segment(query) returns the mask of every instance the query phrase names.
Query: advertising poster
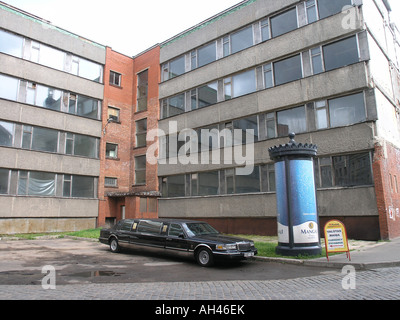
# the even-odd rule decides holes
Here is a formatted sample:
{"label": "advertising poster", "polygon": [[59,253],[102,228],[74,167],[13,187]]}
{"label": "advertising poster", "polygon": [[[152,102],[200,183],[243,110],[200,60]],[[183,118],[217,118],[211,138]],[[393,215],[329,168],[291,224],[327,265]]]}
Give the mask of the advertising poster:
{"label": "advertising poster", "polygon": [[315,188],[313,160],[290,160],[290,172],[291,176],[290,183],[290,206],[292,214],[294,242],[296,244],[302,244],[319,243],[319,232],[317,208],[316,193]]}

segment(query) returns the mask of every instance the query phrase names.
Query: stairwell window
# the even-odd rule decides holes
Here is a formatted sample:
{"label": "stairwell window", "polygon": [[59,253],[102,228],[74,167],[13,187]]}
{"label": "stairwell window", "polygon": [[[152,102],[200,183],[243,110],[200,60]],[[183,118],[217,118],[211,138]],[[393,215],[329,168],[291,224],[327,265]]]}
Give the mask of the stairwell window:
{"label": "stairwell window", "polygon": [[122,75],[116,72],[112,71],[110,71],[110,76],[109,81],[110,85],[112,85],[116,86],[121,87],[121,85]]}

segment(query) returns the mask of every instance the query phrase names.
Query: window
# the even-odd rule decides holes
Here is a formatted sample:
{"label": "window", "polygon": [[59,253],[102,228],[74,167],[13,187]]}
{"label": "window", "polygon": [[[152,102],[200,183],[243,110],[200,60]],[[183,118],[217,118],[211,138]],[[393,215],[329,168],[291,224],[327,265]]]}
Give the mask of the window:
{"label": "window", "polygon": [[270,63],[268,64],[263,66],[264,80],[264,86],[266,89],[274,86],[273,74],[272,69],[272,64]]}
{"label": "window", "polygon": [[311,54],[311,58],[312,74],[315,75],[323,72],[324,71],[322,58],[321,49],[320,47],[309,50]]}
{"label": "window", "polygon": [[230,36],[230,40],[231,54],[233,54],[240,51],[245,49],[251,46],[253,46],[253,31],[252,26],[249,26],[235,33],[234,33]]}
{"label": "window", "polygon": [[143,120],[136,121],[136,147],[142,147],[146,146],[147,125],[147,119],[141,119]]}
{"label": "window", "polygon": [[370,185],[373,183],[372,178],[371,161],[369,153],[364,153],[362,154],[358,154],[342,156],[337,156],[332,159],[333,164],[333,168],[335,180],[335,186],[349,186]]}
{"label": "window", "polygon": [[344,6],[351,5],[352,5],[352,1],[350,0],[334,0],[336,1],[328,0],[318,0],[318,8],[320,20],[327,17],[338,13],[342,11]]}
{"label": "window", "polygon": [[10,170],[6,169],[0,168],[0,194],[8,194],[9,192],[9,184]]}
{"label": "window", "polygon": [[6,122],[0,120],[0,146],[3,146],[12,147],[14,143],[15,127],[16,126],[12,123]]}
{"label": "window", "polygon": [[356,123],[361,122],[366,120],[366,115],[364,99],[364,93],[358,93],[360,94],[351,95],[334,99],[328,100],[329,108],[329,114],[331,127],[335,127],[347,125]]}
{"label": "window", "polygon": [[215,195],[219,194],[219,173],[218,171],[215,171],[211,172],[204,172],[198,173],[198,195],[202,196],[211,195]]}
{"label": "window", "polygon": [[305,132],[307,129],[306,114],[304,105],[300,107],[294,108],[277,112],[278,136],[282,137],[283,136],[287,136],[290,132],[299,133]]}
{"label": "window", "polygon": [[106,143],[106,158],[117,159],[118,155],[118,144]]}
{"label": "window", "polygon": [[123,220],[123,222],[122,220],[118,229],[122,231],[132,231],[132,227],[134,222],[133,220]]}
{"label": "window", "polygon": [[69,93],[69,95],[65,93],[66,96],[69,96],[68,101],[68,113],[93,119],[100,119],[100,114],[99,101],[88,97],[83,96]]}
{"label": "window", "polygon": [[120,87],[121,85],[121,74],[118,73],[113,71],[110,71],[110,75],[109,80],[110,85],[114,85]]}
{"label": "window", "polygon": [[108,121],[116,122],[120,122],[120,109],[114,108],[109,106],[108,109]]}
{"label": "window", "polygon": [[359,62],[358,51],[357,40],[356,36],[355,36],[342,40],[341,40],[323,47],[323,52],[324,58],[325,70],[328,71],[348,65]]}
{"label": "window", "polygon": [[256,83],[255,70],[252,69],[243,73],[238,74],[233,76],[234,77],[224,79],[225,93],[225,99],[235,98],[243,95],[251,93],[256,91]]}
{"label": "window", "polygon": [[[101,83],[102,81],[102,67],[101,65],[87,60],[82,58],[74,57],[73,56],[73,61],[78,64],[76,66],[78,70],[74,70],[78,72],[75,74],[86,79]],[[120,81],[119,84],[115,84],[119,86],[121,85]],[[110,83],[114,84],[114,83],[110,81]],[[110,77],[111,79],[111,75],[110,73]]]}
{"label": "window", "polygon": [[161,229],[163,223],[161,222],[146,220],[141,220],[137,228],[137,232],[152,234],[157,235],[160,233]]}
{"label": "window", "polygon": [[21,58],[22,57],[22,53],[23,43],[24,39],[21,37],[11,33],[1,30],[0,31],[0,52]]}
{"label": "window", "polygon": [[55,180],[56,175],[54,173],[38,172],[19,171],[18,180],[18,195],[41,196],[54,196],[55,194],[56,183]]}
{"label": "window", "polygon": [[266,114],[266,129],[267,139],[271,139],[276,137],[276,128],[275,113],[270,113]]}
{"label": "window", "polygon": [[259,166],[255,166],[253,171],[251,174],[247,175],[235,175],[235,193],[251,193],[260,192],[260,168]]}
{"label": "window", "polygon": [[200,48],[191,52],[191,69],[193,70],[197,68],[201,67],[210,63],[216,61],[216,42],[213,42]]}
{"label": "window", "polygon": [[178,237],[179,237],[179,235],[183,234],[183,230],[181,225],[177,224],[171,224],[169,229],[168,234],[169,236]]}
{"label": "window", "polygon": [[148,90],[148,70],[147,70],[138,74],[138,78],[137,97],[137,112],[147,110]]}
{"label": "window", "polygon": [[261,170],[262,178],[261,177],[262,185],[262,191],[265,192],[271,192],[276,191],[275,172],[275,168],[274,164],[269,164],[261,166]]}
{"label": "window", "polygon": [[176,176],[172,176],[166,177],[162,179],[162,191],[163,197],[184,197],[185,195],[185,175],[178,175]]}
{"label": "window", "polygon": [[291,57],[274,63],[274,73],[275,85],[279,85],[300,79],[302,78],[302,69],[301,58],[300,54],[295,56]]}
{"label": "window", "polygon": [[17,100],[17,94],[18,90],[19,80],[14,78],[10,77],[0,74],[0,97],[1,99],[5,99],[15,101]]}
{"label": "window", "polygon": [[191,108],[192,110],[209,106],[210,105],[216,104],[218,102],[217,98],[218,94],[218,86],[217,82],[213,82],[204,86],[191,90]]}
{"label": "window", "polygon": [[371,159],[370,153],[361,153],[359,154],[345,155],[321,158],[315,159],[315,177],[317,186],[323,188],[328,188],[333,186],[346,187],[369,185],[373,184],[372,174]]}
{"label": "window", "polygon": [[61,103],[62,91],[40,85],[36,85],[36,99],[34,104],[37,106],[43,107],[48,109],[60,111]]}
{"label": "window", "polygon": [[35,55],[31,56],[31,62],[33,57],[33,62],[36,62],[42,65],[52,68],[63,71],[64,69],[64,62],[65,56],[66,54],[62,51],[48,46],[43,44],[35,43],[33,44],[32,44],[36,49],[40,49],[38,51],[39,56],[37,62],[37,56]]}
{"label": "window", "polygon": [[63,190],[63,197],[84,198],[95,198],[95,178],[91,177],[84,176],[68,175],[64,175]]}
{"label": "window", "polygon": [[185,112],[185,93],[184,93],[162,100],[161,107],[161,117],[164,118],[171,117],[175,115],[181,114]]}
{"label": "window", "polygon": [[99,159],[99,139],[92,137],[83,135],[68,133],[66,135],[66,154],[68,154],[93,158]]}
{"label": "window", "polygon": [[135,184],[137,185],[146,183],[146,155],[142,156],[135,157]]}
{"label": "window", "polygon": [[296,8],[294,8],[290,10],[271,18],[270,21],[271,21],[271,25],[272,37],[276,37],[291,31],[297,29],[298,26],[297,21],[297,12]]}
{"label": "window", "polygon": [[22,148],[31,150],[42,151],[46,151],[55,153],[58,152],[58,137],[59,133],[55,130],[35,127],[24,125],[23,127]]}
{"label": "window", "polygon": [[261,30],[262,41],[264,41],[269,40],[271,36],[270,33],[269,23],[269,19],[267,18],[268,19],[261,20],[260,24]]}
{"label": "window", "polygon": [[[255,142],[259,141],[258,140],[258,117],[256,116],[253,116],[249,117],[236,120],[233,121],[233,128],[236,129],[241,130],[241,138],[239,141],[235,141],[235,144],[245,144],[251,139]],[[234,138],[237,138],[237,135],[234,135]],[[251,131],[246,131],[246,130],[250,130]]]}
{"label": "window", "polygon": [[164,64],[163,63],[162,70],[162,80],[165,81],[173,78],[183,74],[185,71],[185,57],[184,55],[182,56],[177,58],[171,61]]}
{"label": "window", "polygon": [[117,187],[118,185],[118,179],[116,178],[105,177],[105,179],[104,183],[105,187]]}
{"label": "window", "polygon": [[306,14],[308,23],[312,23],[318,20],[316,4],[316,0],[310,0],[306,1]]}

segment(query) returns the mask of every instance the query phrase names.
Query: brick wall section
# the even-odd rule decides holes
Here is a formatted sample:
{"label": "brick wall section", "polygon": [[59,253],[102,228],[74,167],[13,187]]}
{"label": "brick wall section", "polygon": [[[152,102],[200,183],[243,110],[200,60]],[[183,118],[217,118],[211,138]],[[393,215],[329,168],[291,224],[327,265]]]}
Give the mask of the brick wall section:
{"label": "brick wall section", "polygon": [[[153,130],[158,128],[159,110],[159,88],[158,90],[160,79],[160,48],[157,46],[134,58],[134,67],[133,71],[134,75],[133,83],[134,89],[134,103],[133,110],[137,110],[137,87],[138,77],[136,75],[148,69],[148,102],[146,111],[136,112],[133,113],[132,123],[142,119],[147,119],[147,131]],[[146,185],[140,186],[135,186],[132,182],[134,192],[151,191],[158,191],[159,189],[158,184],[157,165],[146,164]],[[157,139],[153,142],[147,142],[146,147],[132,149],[131,164],[131,168],[134,168],[135,164],[135,157],[146,154],[149,147],[154,143],[159,144]],[[133,127],[131,138],[135,147],[136,129]]]}
{"label": "brick wall section", "polygon": [[[154,218],[158,217],[158,212],[140,212],[140,198],[132,194],[139,192],[150,192],[158,191],[157,165],[146,164],[146,184],[137,186],[135,182],[135,156],[145,155],[150,144],[140,148],[135,148],[136,130],[135,121],[147,118],[147,130],[156,129],[158,125],[159,104],[158,99],[158,88],[160,76],[159,57],[160,53],[159,47],[155,47],[134,58],[126,56],[107,48],[106,63],[104,73],[105,84],[102,115],[102,121],[104,130],[101,142],[100,150],[101,170],[99,180],[99,209],[98,226],[104,226],[107,218],[114,218],[118,221],[122,218],[121,214],[122,206],[125,206],[125,218],[132,218],[143,217]],[[148,69],[148,107],[146,111],[136,112],[137,88],[137,74]],[[118,144],[118,159],[109,159],[105,158],[106,148],[106,143]],[[114,107],[120,110],[120,121],[107,123],[109,106]],[[109,80],[110,70],[121,74],[122,83],[120,87],[110,85]],[[118,178],[118,184],[116,188],[104,187],[105,177]],[[122,194],[123,193],[130,193],[126,196],[110,197],[106,196],[109,192]]]}
{"label": "brick wall section", "polygon": [[379,217],[380,230],[382,239],[391,239],[400,237],[400,149],[387,142],[383,144],[376,144],[374,158],[373,166],[375,187]]}

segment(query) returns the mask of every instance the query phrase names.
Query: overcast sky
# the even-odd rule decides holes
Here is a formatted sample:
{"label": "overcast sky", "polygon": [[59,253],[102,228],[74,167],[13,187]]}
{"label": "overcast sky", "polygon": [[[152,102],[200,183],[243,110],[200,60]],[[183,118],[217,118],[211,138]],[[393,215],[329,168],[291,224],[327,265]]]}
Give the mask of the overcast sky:
{"label": "overcast sky", "polygon": [[49,21],[54,25],[104,45],[110,46],[114,50],[129,56],[135,55],[158,43],[162,42],[191,27],[230,7],[242,1],[240,0],[203,0],[199,1],[183,0],[72,0],[65,1],[46,0],[2,0],[2,1]]}
{"label": "overcast sky", "polygon": [[[110,46],[114,50],[129,56],[133,56],[156,44],[164,41],[230,7],[242,1],[240,0],[203,0],[199,1],[183,0],[72,0],[65,1],[47,0],[2,0],[2,1],[49,21],[54,25],[104,45]],[[400,0],[390,0],[394,12],[391,16],[399,18],[397,24],[400,29]]]}

